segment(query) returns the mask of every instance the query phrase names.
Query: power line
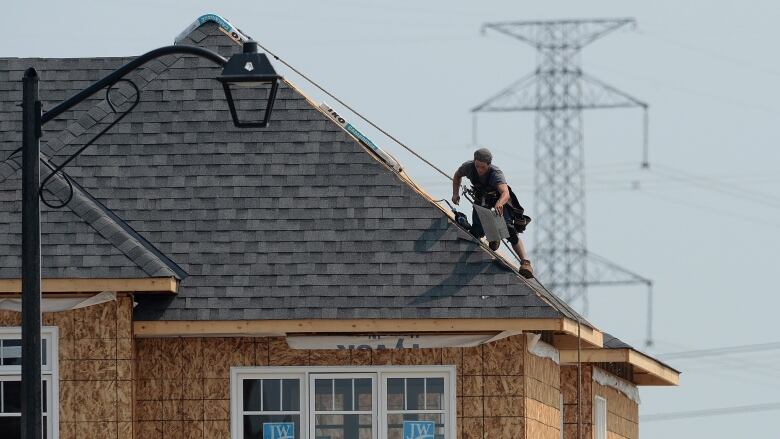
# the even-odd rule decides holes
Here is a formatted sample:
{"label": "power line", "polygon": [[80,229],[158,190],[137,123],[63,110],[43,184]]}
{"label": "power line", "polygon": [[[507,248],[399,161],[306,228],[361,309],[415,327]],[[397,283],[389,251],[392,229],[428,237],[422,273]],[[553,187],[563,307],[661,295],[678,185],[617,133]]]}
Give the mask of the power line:
{"label": "power line", "polygon": [[751,222],[753,223],[776,228],[780,227],[780,222],[773,221],[755,217],[744,215],[727,210],[715,208],[708,206],[695,203],[689,200],[685,200],[644,190],[636,190],[640,193],[653,198],[692,209],[714,213],[724,216]]}
{"label": "power line", "polygon": [[731,65],[745,69],[757,71],[775,76],[780,76],[780,71],[775,70],[756,64],[751,60],[733,57],[725,55],[721,52],[711,50],[691,45],[687,43],[667,37],[651,31],[649,32],[645,29],[637,29],[636,33],[642,36],[662,41],[665,43],[702,55],[706,56]]}
{"label": "power line", "polygon": [[758,412],[767,411],[780,410],[780,402],[772,403],[729,407],[713,409],[673,412],[653,414],[641,416],[640,419],[643,422],[650,422],[671,420],[700,417],[704,417]]}
{"label": "power line", "polygon": [[774,350],[780,349],[780,342],[773,342],[769,343],[743,345],[719,348],[697,350],[683,351],[656,355],[657,357],[665,360],[676,359],[698,358],[702,357],[715,356],[756,352]]}
{"label": "power line", "polygon": [[674,179],[692,184],[706,190],[710,190],[744,200],[753,202],[775,208],[780,208],[780,198],[768,194],[750,190],[721,182],[715,179],[698,176],[663,164],[653,166],[657,169],[650,170],[668,178]]}

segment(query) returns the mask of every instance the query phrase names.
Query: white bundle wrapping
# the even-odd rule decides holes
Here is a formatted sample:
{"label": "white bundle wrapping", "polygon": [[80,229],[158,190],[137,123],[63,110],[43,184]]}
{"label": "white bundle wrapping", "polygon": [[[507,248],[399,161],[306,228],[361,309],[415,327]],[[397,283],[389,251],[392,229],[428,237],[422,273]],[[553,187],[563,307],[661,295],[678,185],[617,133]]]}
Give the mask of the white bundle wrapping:
{"label": "white bundle wrapping", "polygon": [[622,393],[637,404],[641,403],[638,389],[635,385],[597,367],[593,367],[593,381],[597,383],[614,389]]}
{"label": "white bundle wrapping", "polygon": [[556,364],[560,364],[560,355],[558,349],[551,345],[540,340],[541,334],[526,334],[529,353],[539,357],[552,359]]}
{"label": "white bundle wrapping", "polygon": [[[72,298],[44,298],[41,302],[41,312],[59,312],[82,308],[116,300],[116,292],[103,292],[87,298],[80,297]],[[0,310],[5,310],[21,312],[21,299],[10,299],[0,299]]]}

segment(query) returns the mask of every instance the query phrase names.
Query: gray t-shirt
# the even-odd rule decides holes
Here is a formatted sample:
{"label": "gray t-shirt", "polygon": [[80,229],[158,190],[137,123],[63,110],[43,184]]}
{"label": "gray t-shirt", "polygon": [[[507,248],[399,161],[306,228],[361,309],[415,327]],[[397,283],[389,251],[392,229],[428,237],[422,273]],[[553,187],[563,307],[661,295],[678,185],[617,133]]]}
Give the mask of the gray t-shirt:
{"label": "gray t-shirt", "polygon": [[473,160],[464,162],[459,168],[457,172],[461,175],[468,178],[472,183],[472,184],[485,186],[485,189],[490,192],[496,191],[499,184],[506,184],[507,182],[503,172],[496,166],[492,164],[489,167],[488,171],[482,177],[478,174]]}

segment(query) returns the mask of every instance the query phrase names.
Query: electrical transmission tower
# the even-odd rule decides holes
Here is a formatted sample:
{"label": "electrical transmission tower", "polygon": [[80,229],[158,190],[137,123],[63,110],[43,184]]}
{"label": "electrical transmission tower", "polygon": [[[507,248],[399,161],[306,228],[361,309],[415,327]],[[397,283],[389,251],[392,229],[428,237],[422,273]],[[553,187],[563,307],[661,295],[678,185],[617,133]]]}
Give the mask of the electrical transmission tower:
{"label": "electrical transmission tower", "polygon": [[534,246],[535,267],[539,277],[554,291],[569,302],[580,299],[586,313],[588,305],[587,288],[592,285],[643,284],[648,286],[648,298],[651,298],[651,281],[588,252],[586,244],[584,152],[582,111],[588,109],[623,108],[637,107],[644,110],[644,149],[643,166],[647,167],[647,104],[583,72],[580,65],[580,55],[583,47],[619,28],[636,23],[632,19],[594,19],[586,20],[528,21],[484,24],[483,31],[492,30],[518,39],[537,48],[537,70],[512,84],[473,109],[476,128],[476,114],[482,112],[508,112],[531,111],[536,113],[535,153],[535,212],[536,222]]}

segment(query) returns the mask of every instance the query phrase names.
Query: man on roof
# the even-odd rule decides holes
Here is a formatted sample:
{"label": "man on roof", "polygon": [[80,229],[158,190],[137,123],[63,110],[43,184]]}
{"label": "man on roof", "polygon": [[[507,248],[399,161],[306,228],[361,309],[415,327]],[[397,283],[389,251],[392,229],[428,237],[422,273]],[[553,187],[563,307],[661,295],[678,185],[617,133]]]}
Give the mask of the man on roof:
{"label": "man on roof", "polygon": [[[474,203],[489,209],[494,209],[498,215],[502,215],[506,223],[510,235],[508,240],[521,261],[520,272],[524,277],[529,278],[533,277],[533,270],[522,241],[518,238],[518,232],[523,232],[530,218],[522,214],[523,210],[510,188],[502,171],[496,166],[492,164],[492,154],[486,147],[474,151],[474,159],[464,162],[458,169],[453,177],[453,190],[452,201],[457,205],[460,200],[460,190],[462,178],[467,177],[473,186],[468,192],[474,197]],[[479,239],[486,235],[477,212],[473,208],[472,215],[472,225],[469,232]],[[490,248],[495,251],[499,246],[499,241],[494,241],[489,243]]]}

